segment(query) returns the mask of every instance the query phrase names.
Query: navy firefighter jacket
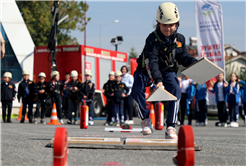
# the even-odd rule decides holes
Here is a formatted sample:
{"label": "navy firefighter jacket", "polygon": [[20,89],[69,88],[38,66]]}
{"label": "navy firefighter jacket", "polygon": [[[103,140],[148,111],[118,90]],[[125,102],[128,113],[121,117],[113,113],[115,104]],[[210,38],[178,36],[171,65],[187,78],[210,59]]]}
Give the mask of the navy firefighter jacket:
{"label": "navy firefighter jacket", "polygon": [[185,41],[185,37],[181,34],[177,33],[173,34],[170,38],[167,37],[162,34],[159,28],[156,29],[158,30],[156,30],[149,35],[146,40],[145,46],[141,54],[137,60],[138,65],[137,70],[141,70],[144,72],[148,73],[153,83],[157,84],[158,82],[162,82],[163,79],[162,76],[165,72],[177,72],[178,70],[177,63],[186,67],[196,62],[197,60],[188,53],[186,48]]}

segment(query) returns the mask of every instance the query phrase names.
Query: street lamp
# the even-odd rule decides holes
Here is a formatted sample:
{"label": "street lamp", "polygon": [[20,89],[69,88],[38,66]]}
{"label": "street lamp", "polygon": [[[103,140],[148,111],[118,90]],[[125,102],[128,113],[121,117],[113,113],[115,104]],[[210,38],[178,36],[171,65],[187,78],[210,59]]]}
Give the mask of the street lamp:
{"label": "street lamp", "polygon": [[102,24],[92,21],[89,22],[96,24],[100,26],[100,48],[102,48],[102,36],[101,38],[102,34],[102,26],[105,25],[111,24],[114,23],[118,23],[119,21],[120,20],[115,20],[112,22],[104,23]]}
{"label": "street lamp", "polygon": [[112,38],[111,40],[111,44],[115,46],[115,51],[119,50],[118,49],[118,45],[120,45],[123,41],[123,37],[121,36],[117,36],[116,38]]}

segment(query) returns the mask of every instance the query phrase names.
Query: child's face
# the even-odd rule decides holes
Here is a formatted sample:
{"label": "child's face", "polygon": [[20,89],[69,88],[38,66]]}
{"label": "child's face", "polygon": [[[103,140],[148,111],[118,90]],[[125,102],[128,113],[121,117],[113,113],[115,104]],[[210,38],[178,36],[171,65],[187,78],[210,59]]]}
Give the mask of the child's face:
{"label": "child's face", "polygon": [[85,75],[86,79],[86,81],[90,81],[92,77],[89,75]]}
{"label": "child's face", "polygon": [[230,80],[232,81],[236,81],[236,79],[237,79],[235,74],[234,73],[230,75]]}
{"label": "child's face", "polygon": [[109,75],[109,79],[110,81],[115,80],[115,76],[113,75]]}
{"label": "child's face", "polygon": [[164,36],[168,37],[175,31],[176,25],[177,24],[163,24],[159,23],[160,30]]}
{"label": "child's face", "polygon": [[223,81],[224,77],[224,74],[222,73],[218,75],[218,79],[219,81]]}
{"label": "child's face", "polygon": [[40,83],[44,83],[45,82],[45,78],[43,77],[39,77],[39,81]]}
{"label": "child's face", "polygon": [[23,78],[26,82],[29,78],[29,75],[23,75]]}
{"label": "child's face", "polygon": [[74,77],[72,77],[72,80],[75,81],[78,79],[78,76]]}
{"label": "child's face", "polygon": [[60,77],[60,75],[58,73],[55,77],[54,75],[54,80],[57,81],[59,81]]}
{"label": "child's face", "polygon": [[116,76],[116,81],[119,82],[120,82],[122,77],[120,76]]}
{"label": "child's face", "polygon": [[65,80],[69,80],[70,79],[70,75],[68,74],[65,75]]}
{"label": "child's face", "polygon": [[10,80],[10,78],[8,77],[4,77],[4,82],[9,82]]}

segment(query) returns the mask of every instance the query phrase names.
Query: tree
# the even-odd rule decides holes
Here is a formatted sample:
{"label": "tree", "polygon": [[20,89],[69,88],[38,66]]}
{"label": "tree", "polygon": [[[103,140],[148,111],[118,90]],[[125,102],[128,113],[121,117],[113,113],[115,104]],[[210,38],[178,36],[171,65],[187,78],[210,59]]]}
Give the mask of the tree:
{"label": "tree", "polygon": [[132,46],[130,53],[129,54],[129,58],[137,58],[139,56],[137,52],[135,52],[135,48],[133,47]]}
{"label": "tree", "polygon": [[[47,46],[53,18],[51,13],[51,9],[53,5],[53,1],[16,1],[16,2],[33,40],[36,46]],[[84,31],[85,24],[84,20],[85,16],[85,5],[83,1],[78,2],[74,1],[60,1],[59,6],[59,19],[60,19],[68,14],[69,18],[62,22],[57,28],[57,39],[58,45],[74,45],[78,44],[77,39],[70,36],[71,30],[79,29],[81,32]],[[86,11],[88,10],[89,6],[86,4]],[[87,21],[91,20],[87,17]]]}

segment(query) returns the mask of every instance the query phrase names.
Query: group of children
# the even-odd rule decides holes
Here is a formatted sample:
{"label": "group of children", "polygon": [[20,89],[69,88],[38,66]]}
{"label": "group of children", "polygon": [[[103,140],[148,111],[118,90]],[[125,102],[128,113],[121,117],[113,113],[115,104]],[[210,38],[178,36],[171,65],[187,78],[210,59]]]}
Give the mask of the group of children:
{"label": "group of children", "polygon": [[113,72],[112,70],[109,74],[109,80],[104,84],[102,92],[103,92],[107,99],[107,116],[106,121],[104,125],[107,126],[109,125],[114,126],[121,126],[125,123],[124,112],[124,97],[126,97],[128,96],[129,88],[124,84],[126,83],[121,82],[122,78],[122,72],[120,71]]}
{"label": "group of children", "polygon": [[[225,127],[229,126],[232,127],[238,127],[239,113],[245,123],[246,107],[246,98],[245,100],[246,94],[244,88],[246,84],[244,81],[240,81],[235,73],[231,73],[229,83],[224,80],[224,72],[217,76],[217,82],[211,87],[207,88],[206,84],[199,85],[195,83],[185,75],[184,78],[180,83],[181,90],[182,94],[181,101],[181,115],[180,122],[182,126],[184,123],[184,116],[186,112],[188,116],[188,125],[191,125],[192,117],[192,110],[191,112],[193,97],[195,96],[196,101],[195,106],[196,104],[196,118],[197,126],[206,126],[207,112],[207,106],[206,102],[207,94],[207,90],[209,90],[213,93],[215,93],[215,98],[217,105],[219,122],[216,123],[216,126],[220,126]],[[229,114],[229,123],[227,123],[228,116],[227,113],[227,104],[228,102]],[[241,88],[239,84],[242,84]],[[244,113],[243,111],[244,108]]]}
{"label": "group of children", "polygon": [[[19,83],[17,98],[19,103],[22,101],[23,106],[22,111],[22,116],[20,122],[24,124],[27,105],[28,105],[28,115],[29,123],[33,123],[38,124],[37,120],[39,116],[39,111],[41,107],[41,116],[40,123],[45,124],[44,118],[45,114],[47,99],[50,98],[52,105],[55,103],[57,108],[57,115],[60,123],[64,124],[62,110],[62,102],[64,94],[67,93],[66,96],[68,105],[68,113],[64,115],[68,116],[67,124],[72,124],[72,113],[74,112],[74,122],[73,124],[77,124],[77,113],[78,107],[81,102],[86,103],[89,107],[89,125],[93,125],[93,118],[92,99],[95,92],[95,88],[93,83],[91,82],[92,74],[91,72],[86,72],[85,76],[86,78],[85,82],[81,84],[78,80],[78,72],[74,69],[71,73],[71,80],[60,81],[60,75],[58,71],[53,71],[51,74],[51,81],[46,83],[46,74],[42,72],[38,75],[39,82],[35,84],[34,82],[29,79],[29,71],[23,71],[23,80]],[[12,102],[15,99],[16,91],[15,85],[11,82],[12,75],[9,71],[4,74],[4,81],[1,85],[1,96],[2,108],[3,122],[10,122],[11,122],[11,118]],[[36,110],[33,117],[33,105],[36,101]],[[6,107],[8,107],[7,121],[6,120]]]}

